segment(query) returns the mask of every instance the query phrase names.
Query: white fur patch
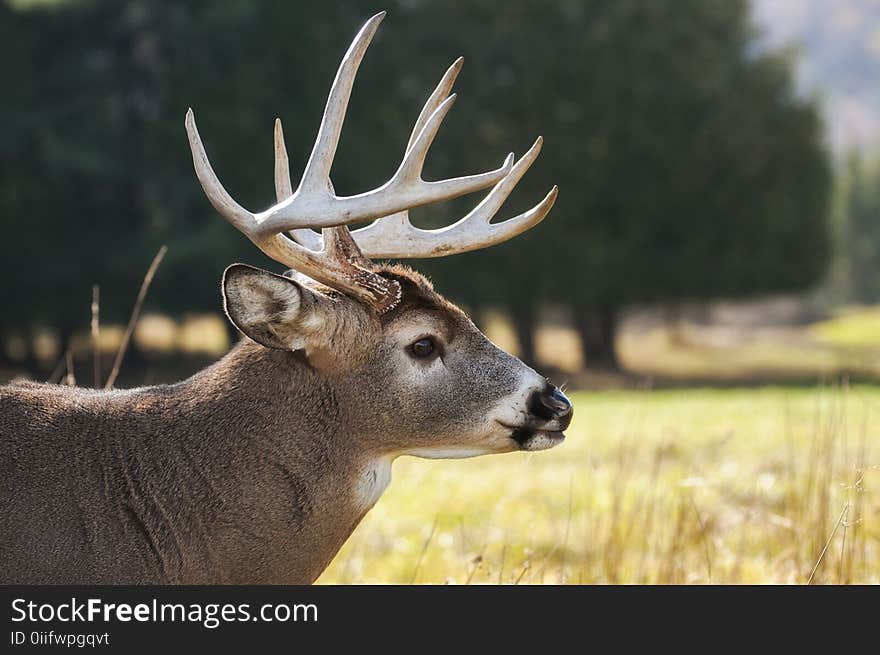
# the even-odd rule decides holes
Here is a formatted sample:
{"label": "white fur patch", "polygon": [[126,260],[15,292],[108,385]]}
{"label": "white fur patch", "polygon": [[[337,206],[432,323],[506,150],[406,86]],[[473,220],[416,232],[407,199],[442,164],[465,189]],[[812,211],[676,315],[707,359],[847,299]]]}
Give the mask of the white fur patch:
{"label": "white fur patch", "polygon": [[406,451],[402,454],[429,459],[457,459],[473,457],[488,454],[495,452],[494,450],[488,447],[475,446],[453,447],[445,447],[439,446],[435,448],[420,448]]}
{"label": "white fur patch", "polygon": [[358,477],[355,490],[355,498],[363,510],[368,510],[377,502],[391,481],[392,457],[383,457],[369,462]]}
{"label": "white fur patch", "polygon": [[528,402],[532,394],[544,387],[545,379],[530,368],[525,366],[520,381],[519,388],[511,394],[501,399],[489,414],[493,419],[502,424],[512,426],[517,426],[522,424],[529,414]]}
{"label": "white fur patch", "polygon": [[239,302],[244,313],[243,320],[249,323],[259,323],[267,320],[266,309],[266,301],[271,299],[285,304],[280,320],[287,322],[295,318],[299,314],[301,301],[299,289],[287,281],[274,276],[262,275],[250,279],[248,286],[238,292]]}
{"label": "white fur patch", "polygon": [[[324,319],[316,312],[312,312],[301,318],[301,324],[304,330],[308,332],[317,332],[324,326]],[[295,318],[294,315],[291,319]]]}
{"label": "white fur patch", "polygon": [[562,443],[563,439],[560,437],[554,437],[545,432],[538,432],[524,443],[522,449],[526,451],[538,451],[550,449]]}

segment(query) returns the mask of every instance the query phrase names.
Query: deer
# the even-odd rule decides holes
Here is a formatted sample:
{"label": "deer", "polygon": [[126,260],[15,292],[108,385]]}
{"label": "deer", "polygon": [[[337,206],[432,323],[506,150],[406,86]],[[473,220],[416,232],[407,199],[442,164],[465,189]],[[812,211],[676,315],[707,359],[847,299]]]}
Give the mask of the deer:
{"label": "deer", "polygon": [[[343,58],[331,88],[315,142],[296,190],[292,187],[281,122],[275,120],[275,204],[259,214],[246,210],[227,193],[211,166],[190,108],[184,120],[197,177],[211,205],[265,254],[288,269],[282,275],[239,263],[226,268],[221,285],[224,312],[243,337],[216,363],[175,384],[103,391],[33,382],[13,382],[0,389],[0,584],[312,584],[390,484],[392,463],[397,457],[454,458],[551,448],[562,442],[573,415],[572,403],[562,391],[523,362],[492,344],[461,309],[434,290],[428,279],[405,265],[374,261],[447,256],[499,244],[537,225],[548,215],[558,193],[555,185],[537,206],[499,224],[490,222],[541,150],[541,138],[517,161],[511,153],[496,170],[438,181],[423,181],[422,169],[429,147],[456,97],[450,92],[463,63],[460,58],[446,71],[418,117],[399,167],[384,185],[356,196],[336,196],[330,174],[356,72],[385,12],[365,22]],[[490,188],[478,206],[457,221],[436,231],[414,227],[408,210]]]}

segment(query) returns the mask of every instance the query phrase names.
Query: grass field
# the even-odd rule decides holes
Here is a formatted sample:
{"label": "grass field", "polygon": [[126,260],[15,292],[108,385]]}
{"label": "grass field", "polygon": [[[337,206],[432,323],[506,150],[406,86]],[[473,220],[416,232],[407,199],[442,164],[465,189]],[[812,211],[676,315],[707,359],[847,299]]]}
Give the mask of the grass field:
{"label": "grass field", "polygon": [[808,583],[866,583],[880,583],[880,388],[848,387],[586,392],[574,394],[576,416],[565,443],[551,452],[514,454],[455,461],[397,460],[390,487],[318,582],[327,583],[759,583]]}

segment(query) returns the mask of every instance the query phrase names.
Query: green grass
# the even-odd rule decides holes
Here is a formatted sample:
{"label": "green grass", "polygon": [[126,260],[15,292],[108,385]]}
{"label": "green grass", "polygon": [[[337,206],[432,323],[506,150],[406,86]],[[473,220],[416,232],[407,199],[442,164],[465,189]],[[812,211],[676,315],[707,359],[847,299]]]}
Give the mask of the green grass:
{"label": "green grass", "polygon": [[873,387],[789,389],[769,388],[756,389],[575,393],[576,417],[565,444],[549,452],[494,456],[461,461],[426,461],[403,457],[395,463],[392,484],[319,581],[325,583],[365,582],[404,583],[806,583],[816,566],[813,583],[880,582],[880,390]]}
{"label": "green grass", "polygon": [[846,312],[834,318],[814,324],[810,330],[819,340],[837,346],[851,348],[869,348],[876,351],[880,346],[880,308],[872,307]]}

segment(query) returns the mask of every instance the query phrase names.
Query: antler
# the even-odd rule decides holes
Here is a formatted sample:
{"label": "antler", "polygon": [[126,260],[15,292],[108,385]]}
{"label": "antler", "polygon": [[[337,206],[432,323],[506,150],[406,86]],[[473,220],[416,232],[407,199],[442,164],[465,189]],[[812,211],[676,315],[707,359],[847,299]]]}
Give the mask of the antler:
{"label": "antler", "polygon": [[[360,30],[343,59],[332,86],[314,147],[297,190],[291,189],[289,166],[280,120],[275,124],[275,178],[277,203],[262,213],[252,213],[240,206],[225,190],[210,165],[191,110],[187,111],[186,124],[196,173],[212,205],[267,255],[317,281],[359,298],[383,313],[398,303],[400,294],[399,284],[376,273],[368,257],[433,257],[476,249],[504,241],[540,222],[551,208],[557,193],[555,186],[540,204],[528,212],[495,226],[488,223],[541,150],[541,138],[515,166],[512,152],[498,169],[480,174],[431,182],[420,178],[427,152],[456,97],[449,93],[463,61],[459,59],[447,71],[425,105],[415,125],[400,166],[389,181],[372,191],[348,197],[336,195],[329,177],[357,69],[385,11],[373,16]],[[494,184],[494,188],[476,208],[457,223],[439,230],[421,230],[409,224],[408,209],[482,190]],[[347,224],[375,220],[365,228],[349,231]],[[321,236],[308,228],[322,228]],[[292,240],[282,233],[289,232]]]}
{"label": "antler", "polygon": [[[377,219],[370,225],[352,231],[352,236],[364,255],[369,258],[431,258],[451,255],[492,246],[510,239],[538,224],[547,216],[558,194],[558,187],[554,186],[541,202],[530,210],[496,225],[490,222],[525,173],[536,159],[544,142],[539,136],[535,143],[474,209],[458,221],[446,227],[433,230],[418,229],[410,223],[408,209]],[[463,64],[463,58],[459,58],[450,66],[422,109],[411,134],[407,147],[407,153],[412,148],[422,130],[432,116],[444,106],[449,107],[457,95],[449,94]],[[277,199],[280,203],[292,194],[289,172],[289,164],[280,119],[275,120],[275,182]],[[309,228],[290,231],[290,236],[303,246],[315,250],[320,250],[322,246],[321,236]],[[419,176],[424,161],[423,157],[418,170]]]}

